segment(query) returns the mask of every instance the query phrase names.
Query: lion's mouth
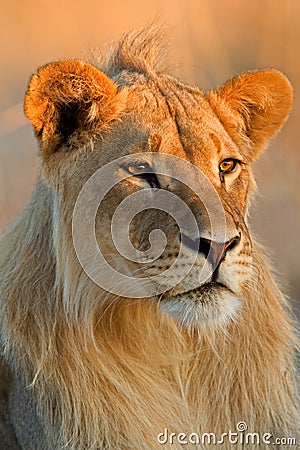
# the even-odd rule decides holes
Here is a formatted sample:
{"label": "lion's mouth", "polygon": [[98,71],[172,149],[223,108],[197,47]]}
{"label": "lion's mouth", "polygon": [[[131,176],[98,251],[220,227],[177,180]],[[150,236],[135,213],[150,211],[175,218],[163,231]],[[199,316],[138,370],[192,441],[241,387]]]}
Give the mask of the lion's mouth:
{"label": "lion's mouth", "polygon": [[222,283],[216,281],[212,281],[185,292],[182,294],[193,292],[200,294],[203,292],[209,291],[213,289],[220,289],[220,288],[224,289],[228,289],[229,288]]}
{"label": "lion's mouth", "polygon": [[220,282],[212,281],[183,292],[170,291],[165,293],[160,299],[159,305],[160,309],[170,315],[180,324],[191,330],[197,327],[207,327],[214,328],[226,325],[236,314],[241,304],[239,296],[235,293],[227,286]]}
{"label": "lion's mouth", "polygon": [[196,300],[201,302],[201,299],[205,297],[206,299],[208,294],[217,294],[218,291],[222,291],[226,290],[232,292],[228,287],[221,283],[216,281],[212,281],[196,287],[192,289],[177,293],[172,293],[172,290],[167,292],[161,297],[161,301],[168,300],[168,301],[174,299],[180,300],[182,298]]}

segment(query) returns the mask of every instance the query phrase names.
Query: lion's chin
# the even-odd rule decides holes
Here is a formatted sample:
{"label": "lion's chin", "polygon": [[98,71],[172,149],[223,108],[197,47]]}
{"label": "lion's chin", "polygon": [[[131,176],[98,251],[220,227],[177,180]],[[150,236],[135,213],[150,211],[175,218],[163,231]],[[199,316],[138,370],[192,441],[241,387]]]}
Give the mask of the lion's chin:
{"label": "lion's chin", "polygon": [[208,327],[214,329],[226,326],[236,315],[237,311],[241,304],[239,297],[233,292],[221,284],[213,282],[202,285],[195,289],[172,296],[167,295],[162,297],[159,306],[161,310],[171,315],[180,325],[185,327],[190,331],[197,328],[204,328]]}

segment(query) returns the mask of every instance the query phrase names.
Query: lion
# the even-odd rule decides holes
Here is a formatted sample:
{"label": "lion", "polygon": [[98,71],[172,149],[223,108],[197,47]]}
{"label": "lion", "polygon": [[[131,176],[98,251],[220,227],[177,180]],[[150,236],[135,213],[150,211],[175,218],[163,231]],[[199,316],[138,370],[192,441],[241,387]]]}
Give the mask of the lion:
{"label": "lion", "polygon": [[[296,334],[288,303],[277,284],[264,251],[254,239],[247,224],[249,205],[255,191],[252,165],[287,119],[292,105],[292,87],[287,78],[275,69],[258,70],[238,75],[213,91],[203,92],[176,79],[160,66],[163,50],[161,30],[152,28],[126,33],[119,42],[111,45],[92,63],[80,60],[61,60],[46,65],[31,77],[25,99],[25,113],[33,127],[38,142],[41,165],[39,179],[31,199],[19,217],[1,236],[0,326],[1,358],[1,449],[105,449],[109,450],[175,448],[269,448],[270,443],[281,449],[280,439],[296,439],[299,435],[295,365]],[[111,229],[115,211],[127,197],[145,194],[160,201],[163,195],[179,198],[193,214],[199,234],[177,226],[176,214],[184,216],[180,208],[174,207],[174,217],[162,208],[147,208],[147,202],[131,221],[128,232],[134,251],[147,254],[144,260],[125,258],[114,245]],[[98,194],[111,180],[116,181],[104,196],[95,214],[93,231],[98,246],[113,269],[136,280],[135,286],[123,282],[122,289],[107,289],[93,278],[99,267],[87,255],[90,273],[79,258],[89,245],[87,213]],[[77,208],[81,192],[97,172],[112,162],[116,163],[109,176],[103,176]],[[162,252],[153,258],[150,234],[157,229],[163,231],[167,242]],[[123,236],[127,233],[122,220],[125,208],[115,229]],[[195,194],[197,185],[202,189],[200,197]],[[109,284],[109,277],[100,275],[100,279]],[[74,227],[75,210],[80,212]],[[186,271],[191,255],[194,262]],[[214,227],[209,220],[212,211]],[[181,259],[175,263],[181,250]]]}

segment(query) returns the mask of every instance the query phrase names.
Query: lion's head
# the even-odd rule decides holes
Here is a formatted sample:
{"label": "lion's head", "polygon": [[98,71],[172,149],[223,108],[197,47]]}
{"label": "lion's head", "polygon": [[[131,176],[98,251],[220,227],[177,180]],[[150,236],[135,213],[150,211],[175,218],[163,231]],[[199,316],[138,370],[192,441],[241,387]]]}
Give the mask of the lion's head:
{"label": "lion's head", "polygon": [[[113,188],[101,200],[96,220],[96,232],[101,251],[115,269],[131,278],[112,281],[105,286],[114,293],[114,284],[129,297],[156,297],[161,309],[168,312],[189,328],[199,325],[214,325],[226,322],[236,311],[241,302],[241,293],[252,273],[252,247],[245,219],[253,184],[251,165],[266,145],[268,141],[281,127],[288,115],[292,101],[292,89],[286,77],[276,70],[265,70],[241,74],[216,90],[206,93],[182,83],[164,72],[157,72],[151,58],[130,50],[128,42],[128,48],[120,47],[118,60],[111,58],[99,67],[80,61],[61,61],[43,67],[31,80],[25,102],[25,111],[34,128],[40,145],[43,162],[43,178],[51,188],[55,210],[54,226],[61,236],[70,235],[72,214],[76,200],[83,186],[98,169],[118,159],[113,169],[107,169],[110,175],[99,174],[100,184]],[[133,261],[121,255],[112,238],[111,226],[114,213],[120,202],[141,190],[147,190],[147,197],[137,196],[135,201],[145,207],[132,218],[128,231],[130,241],[140,256]],[[81,206],[82,223],[76,222],[76,243],[81,239],[83,253],[87,245],[90,222],[85,223],[90,210],[84,205],[100,194],[96,183],[86,194]],[[188,218],[181,228],[176,223],[176,216],[188,214],[174,201],[172,207],[172,195],[180,198],[196,218],[197,230],[189,230]],[[167,242],[164,251],[155,259],[155,238],[149,250],[149,234],[156,229],[164,231]],[[121,239],[127,235],[126,220],[119,211],[117,230]],[[85,259],[91,258],[86,270],[94,279],[97,264],[85,250]],[[138,285],[126,291],[126,281],[130,284],[134,278]],[[164,199],[171,212],[150,205],[163,205]],[[60,260],[63,266],[67,255],[61,254]],[[173,194],[164,198],[161,190]],[[103,271],[102,280],[110,276]],[[62,274],[66,274],[66,267],[61,267]],[[124,216],[130,206],[123,208]],[[56,244],[59,253],[59,238]],[[181,244],[182,252],[178,258]]]}

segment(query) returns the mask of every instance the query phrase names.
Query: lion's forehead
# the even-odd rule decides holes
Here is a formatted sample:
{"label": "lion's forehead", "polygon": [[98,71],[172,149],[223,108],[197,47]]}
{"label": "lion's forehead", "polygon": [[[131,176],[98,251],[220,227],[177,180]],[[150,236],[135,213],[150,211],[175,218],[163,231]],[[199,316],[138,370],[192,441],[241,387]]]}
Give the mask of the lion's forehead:
{"label": "lion's forehead", "polygon": [[167,119],[171,117],[175,117],[188,119],[191,123],[195,121],[202,123],[206,121],[209,115],[213,118],[214,116],[203,92],[198,89],[190,87],[181,83],[174,78],[165,75],[161,75],[149,80],[142,78],[138,83],[134,83],[132,86],[128,86],[128,110],[135,111],[147,116],[154,115],[153,120]]}
{"label": "lion's forehead", "polygon": [[[231,151],[236,158],[239,153],[237,147],[228,134],[211,108],[202,91],[183,84],[169,76],[161,76],[149,81],[144,80],[128,88],[127,105],[127,114],[130,118],[131,124],[135,124],[142,138],[143,144],[147,139],[147,146],[150,151],[161,151],[177,155],[193,161],[210,159],[215,153],[220,159],[225,149]],[[163,147],[156,143],[162,143]]]}

